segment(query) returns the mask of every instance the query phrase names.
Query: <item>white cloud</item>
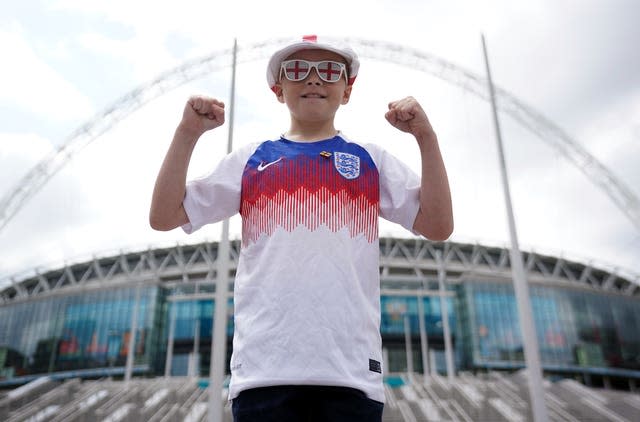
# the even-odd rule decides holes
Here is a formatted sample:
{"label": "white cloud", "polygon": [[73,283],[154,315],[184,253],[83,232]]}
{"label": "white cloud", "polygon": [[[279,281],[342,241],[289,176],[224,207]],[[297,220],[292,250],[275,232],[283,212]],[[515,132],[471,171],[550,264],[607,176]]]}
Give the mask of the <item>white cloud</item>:
{"label": "white cloud", "polygon": [[[496,83],[541,111],[584,143],[632,187],[640,186],[640,176],[634,159],[638,151],[638,93],[628,92],[624,100],[608,89],[590,84],[594,69],[583,67],[587,55],[567,57],[574,42],[584,49],[589,41],[571,23],[573,12],[548,1],[519,4],[495,0],[489,6],[472,2],[421,2],[409,0],[364,2],[326,2],[315,8],[287,9],[271,2],[232,2],[188,1],[180,3],[78,0],[58,0],[52,9],[81,20],[86,16],[109,27],[84,27],[59,39],[43,40],[36,50],[27,40],[39,35],[36,27],[28,38],[18,25],[0,30],[0,45],[17,59],[2,71],[0,99],[41,118],[66,118],[70,132],[81,123],[90,104],[96,94],[81,93],[45,61],[37,52],[47,51],[48,57],[63,57],[64,65],[103,66],[128,78],[119,85],[105,77],[97,88],[91,79],[83,84],[115,100],[133,86],[143,83],[188,58],[230,48],[235,36],[241,46],[280,36],[313,33],[390,41],[436,55],[484,74],[479,35],[481,30],[487,34]],[[167,94],[127,117],[76,157],[32,202],[28,203],[6,232],[0,234],[1,253],[19,268],[103,250],[155,243],[187,242],[218,237],[219,227],[208,228],[194,236],[150,231],[146,220],[152,183],[188,95],[201,92],[228,101],[230,69],[224,68]],[[340,111],[337,124],[348,136],[381,144],[417,170],[419,163],[410,139],[391,128],[382,117],[388,101],[407,95],[415,95],[427,110],[440,137],[453,191],[456,221],[455,241],[479,240],[502,246],[508,244],[507,231],[489,106],[454,84],[446,84],[435,77],[406,67],[365,60],[350,103]],[[549,146],[503,116],[508,162],[512,178],[512,191],[523,247],[597,257],[640,270],[634,259],[640,249],[640,241],[621,214],[600,191]],[[235,145],[272,138],[287,129],[287,109],[275,101],[264,80],[265,59],[239,65]],[[8,142],[18,142],[34,157],[14,159],[23,152],[0,155],[0,168],[23,173],[48,151],[48,140],[30,135],[30,122],[24,121],[22,135],[0,136],[3,152]],[[226,127],[206,135],[199,143],[189,173],[194,176],[207,172],[223,153],[227,135]],[[605,30],[591,20],[595,2],[589,2],[581,15],[596,28],[595,37]],[[591,61],[609,63],[608,48],[598,48]],[[381,234],[404,235],[404,230],[383,223]],[[20,93],[43,92],[37,103]],[[619,54],[611,57],[611,66],[623,66]],[[42,221],[41,209],[49,209],[50,219]],[[593,119],[592,110],[599,110],[599,118]],[[89,51],[94,63],[85,63]]]}
{"label": "white cloud", "polygon": [[89,115],[93,107],[90,100],[80,92],[69,82],[38,56],[26,38],[23,30],[18,24],[14,24],[0,29],[0,49],[3,53],[4,60],[0,70],[0,102],[11,107],[38,114],[39,118],[50,120],[60,120],[69,122]]}
{"label": "white cloud", "polygon": [[34,166],[48,154],[53,150],[50,140],[31,133],[0,133],[0,164],[0,193],[4,194],[20,180],[28,172],[26,171]]}
{"label": "white cloud", "polygon": [[139,81],[147,81],[156,77],[159,72],[168,69],[177,65],[178,63],[174,57],[172,57],[164,46],[164,39],[140,35],[125,39],[114,39],[100,33],[93,32],[83,34],[78,37],[78,41],[86,50],[98,55],[104,55],[116,61],[129,64],[132,68],[134,73],[130,75]]}

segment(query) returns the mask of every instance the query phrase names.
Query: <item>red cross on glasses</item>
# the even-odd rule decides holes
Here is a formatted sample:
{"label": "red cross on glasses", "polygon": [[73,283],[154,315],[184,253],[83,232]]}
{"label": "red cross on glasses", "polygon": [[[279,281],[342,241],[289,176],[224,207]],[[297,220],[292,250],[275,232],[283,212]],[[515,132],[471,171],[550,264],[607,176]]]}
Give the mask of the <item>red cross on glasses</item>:
{"label": "red cross on glasses", "polygon": [[285,76],[288,80],[296,82],[301,81],[307,78],[312,68],[315,68],[318,75],[324,82],[332,83],[340,80],[343,72],[346,74],[346,66],[342,63],[334,61],[310,61],[299,59],[295,59],[291,60],[282,61],[281,68],[281,74],[283,71]]}

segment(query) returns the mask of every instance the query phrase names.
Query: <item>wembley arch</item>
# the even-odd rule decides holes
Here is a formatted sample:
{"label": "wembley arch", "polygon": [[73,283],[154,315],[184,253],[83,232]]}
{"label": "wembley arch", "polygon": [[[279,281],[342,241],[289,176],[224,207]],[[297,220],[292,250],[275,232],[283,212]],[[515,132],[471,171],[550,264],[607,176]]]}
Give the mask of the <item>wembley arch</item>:
{"label": "wembley arch", "polygon": [[[179,86],[204,76],[214,71],[230,66],[232,60],[233,48],[213,52],[203,57],[187,61],[180,65],[161,74],[156,78],[128,92],[70,134],[57,149],[51,152],[28,172],[0,201],[0,232],[28,201],[60,170],[81,150],[139,108]],[[602,190],[640,233],[640,200],[631,190],[599,161],[550,119],[527,105],[508,91],[495,86],[498,111],[507,115],[548,144],[578,169],[595,185]],[[354,38],[348,38],[348,42],[356,49],[361,57],[383,61],[425,72],[463,89],[484,100],[490,101],[485,77],[428,53],[395,43]],[[237,63],[244,63],[267,58],[271,50],[282,43],[284,39],[275,39],[237,47]]]}

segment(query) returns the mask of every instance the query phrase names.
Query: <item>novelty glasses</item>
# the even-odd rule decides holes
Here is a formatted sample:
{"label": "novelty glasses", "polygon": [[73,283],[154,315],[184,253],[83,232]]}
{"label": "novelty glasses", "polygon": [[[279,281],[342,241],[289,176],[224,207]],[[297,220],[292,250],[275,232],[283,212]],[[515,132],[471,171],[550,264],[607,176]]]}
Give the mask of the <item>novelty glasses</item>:
{"label": "novelty glasses", "polygon": [[334,83],[341,79],[343,71],[346,77],[347,73],[345,64],[334,61],[310,61],[299,59],[295,59],[291,60],[282,61],[281,68],[281,74],[284,72],[285,77],[290,81],[296,82],[301,81],[308,77],[312,68],[315,68],[318,75],[323,82]]}

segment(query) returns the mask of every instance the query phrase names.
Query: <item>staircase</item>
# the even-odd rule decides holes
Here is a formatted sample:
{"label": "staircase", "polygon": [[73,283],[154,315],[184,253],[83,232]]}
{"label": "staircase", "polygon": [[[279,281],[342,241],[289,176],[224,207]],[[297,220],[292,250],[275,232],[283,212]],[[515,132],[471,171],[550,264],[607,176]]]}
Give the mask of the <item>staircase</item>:
{"label": "staircase", "polygon": [[[64,422],[137,422],[141,421],[162,422],[204,422],[207,418],[209,393],[207,388],[200,387],[196,378],[172,377],[171,378],[137,379],[126,382],[107,379],[93,381],[69,380],[63,383],[45,377],[0,395],[0,422],[39,421]],[[383,422],[457,421],[462,422],[502,421],[523,422],[532,420],[528,394],[526,373],[522,371],[514,374],[491,373],[478,376],[462,373],[451,379],[436,375],[394,374],[394,383],[384,385],[385,402]],[[584,422],[595,421],[630,422],[640,420],[640,394],[589,388],[573,380],[567,379],[554,383],[544,381],[545,399],[550,420],[556,422]],[[232,422],[231,410],[224,389],[221,393],[224,422]]]}

